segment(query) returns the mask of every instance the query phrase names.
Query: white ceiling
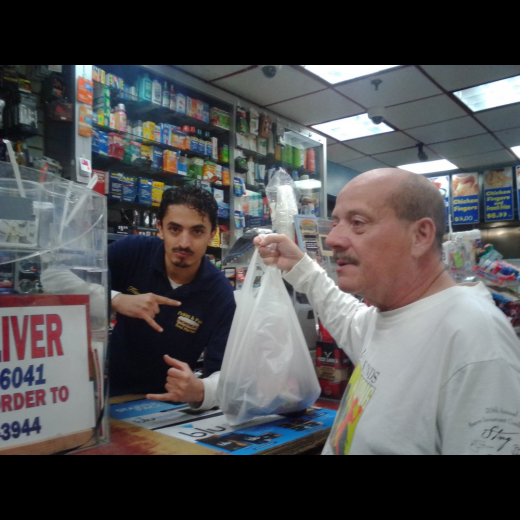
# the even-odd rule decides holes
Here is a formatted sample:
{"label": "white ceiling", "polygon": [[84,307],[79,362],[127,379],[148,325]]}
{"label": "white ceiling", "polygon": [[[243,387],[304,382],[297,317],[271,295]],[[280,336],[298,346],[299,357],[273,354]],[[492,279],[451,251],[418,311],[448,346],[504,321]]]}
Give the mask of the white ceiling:
{"label": "white ceiling", "polygon": [[[454,91],[514,76],[520,75],[520,65],[406,65],[332,86],[297,65],[284,65],[273,79],[265,78],[259,65],[177,65],[173,66],[202,80],[305,126],[365,113],[370,106],[387,106],[386,123],[397,132],[341,142],[328,138],[328,160],[360,172],[374,168],[418,162],[417,143],[422,143],[430,160],[447,159],[463,170],[468,170],[514,163],[518,161],[508,147],[520,145],[520,103],[473,114],[453,95]],[[371,83],[372,79],[382,79],[378,91]]]}

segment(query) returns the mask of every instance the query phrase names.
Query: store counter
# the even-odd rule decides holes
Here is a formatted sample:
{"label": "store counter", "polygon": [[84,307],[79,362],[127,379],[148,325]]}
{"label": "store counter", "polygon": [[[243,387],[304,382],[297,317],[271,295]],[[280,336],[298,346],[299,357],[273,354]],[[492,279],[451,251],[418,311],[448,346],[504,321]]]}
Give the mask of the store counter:
{"label": "store counter", "polygon": [[[110,418],[110,443],[81,451],[76,452],[72,455],[222,455],[243,450],[245,445],[236,439],[237,435],[233,435],[216,440],[226,440],[227,445],[233,444],[233,449],[227,448],[220,450],[217,443],[214,448],[206,447],[198,443],[189,442],[155,431],[147,429],[124,421]],[[332,415],[329,410],[337,410],[338,406],[337,402],[325,400],[319,400],[315,405],[318,410],[312,409],[316,416],[312,418],[312,422],[306,419],[287,420],[283,427],[291,427],[298,432],[300,438],[278,445],[273,444],[266,449],[262,448],[262,454],[269,455],[304,455],[320,453],[330,432],[330,426],[317,431],[310,428],[308,433],[303,431],[310,425],[316,425],[320,415]],[[144,396],[126,396],[111,399],[111,405],[139,402]],[[268,423],[261,426],[265,431],[274,429],[276,423]],[[264,436],[282,437],[278,434],[264,433]],[[289,434],[297,435],[294,431],[284,430]],[[190,432],[195,431],[190,427],[186,431]],[[261,439],[262,444],[266,446],[266,441]]]}

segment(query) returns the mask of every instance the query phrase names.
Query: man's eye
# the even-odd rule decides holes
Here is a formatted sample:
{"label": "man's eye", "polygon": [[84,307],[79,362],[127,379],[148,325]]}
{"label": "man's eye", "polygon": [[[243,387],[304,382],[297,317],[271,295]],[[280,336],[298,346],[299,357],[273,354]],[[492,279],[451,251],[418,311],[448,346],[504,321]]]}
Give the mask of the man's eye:
{"label": "man's eye", "polygon": [[355,219],[353,220],[352,221],[352,225],[355,227],[359,227],[365,224],[364,223],[364,222],[360,220]]}

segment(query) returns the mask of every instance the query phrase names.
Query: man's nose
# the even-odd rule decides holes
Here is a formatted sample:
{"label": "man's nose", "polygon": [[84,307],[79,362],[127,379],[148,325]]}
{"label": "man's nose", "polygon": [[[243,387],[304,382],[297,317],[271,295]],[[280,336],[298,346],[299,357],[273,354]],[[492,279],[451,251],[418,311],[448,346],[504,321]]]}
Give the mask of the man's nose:
{"label": "man's nose", "polygon": [[184,249],[189,249],[191,245],[191,237],[189,233],[190,232],[183,232],[180,238],[180,244],[178,245]]}
{"label": "man's nose", "polygon": [[329,234],[326,240],[326,245],[330,248],[334,250],[347,250],[350,246],[350,240],[349,240],[346,226],[339,224],[332,228],[332,230]]}

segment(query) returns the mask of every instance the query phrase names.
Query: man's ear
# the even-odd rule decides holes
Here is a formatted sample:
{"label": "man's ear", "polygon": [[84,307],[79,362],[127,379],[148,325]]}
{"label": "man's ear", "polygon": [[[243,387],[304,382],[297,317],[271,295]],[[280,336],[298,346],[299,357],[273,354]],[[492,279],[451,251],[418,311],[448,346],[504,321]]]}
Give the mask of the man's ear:
{"label": "man's ear", "polygon": [[213,240],[217,233],[217,229],[215,229],[215,230],[211,232],[210,237],[208,241],[208,245],[210,245],[213,241]]}
{"label": "man's ear", "polygon": [[158,235],[163,241],[164,239],[164,232],[163,228],[162,221],[158,220],[157,223]]}
{"label": "man's ear", "polygon": [[436,227],[432,219],[428,218],[424,218],[415,222],[412,227],[412,256],[415,258],[419,258],[430,251],[434,246],[436,238]]}

